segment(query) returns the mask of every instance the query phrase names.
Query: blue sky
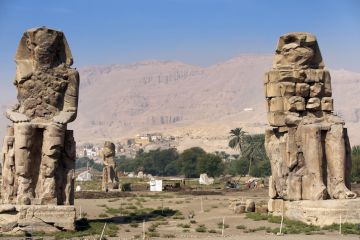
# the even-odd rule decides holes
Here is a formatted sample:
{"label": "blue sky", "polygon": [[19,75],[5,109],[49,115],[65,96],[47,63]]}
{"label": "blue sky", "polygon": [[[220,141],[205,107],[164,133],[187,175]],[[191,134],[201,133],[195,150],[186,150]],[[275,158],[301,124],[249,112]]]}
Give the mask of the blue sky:
{"label": "blue sky", "polygon": [[[244,53],[273,53],[278,37],[287,32],[301,31],[312,32],[317,36],[326,66],[330,68],[342,68],[360,72],[360,1],[354,0],[250,0],[99,0],[63,0],[59,1],[45,0],[0,0],[0,88],[7,87],[12,80],[15,70],[15,65],[13,59],[17,46],[22,34],[26,29],[37,26],[46,26],[64,31],[73,53],[76,67],[99,64],[129,63],[147,59],[174,60],[205,66],[211,65]],[[6,94],[2,91],[0,96]]]}

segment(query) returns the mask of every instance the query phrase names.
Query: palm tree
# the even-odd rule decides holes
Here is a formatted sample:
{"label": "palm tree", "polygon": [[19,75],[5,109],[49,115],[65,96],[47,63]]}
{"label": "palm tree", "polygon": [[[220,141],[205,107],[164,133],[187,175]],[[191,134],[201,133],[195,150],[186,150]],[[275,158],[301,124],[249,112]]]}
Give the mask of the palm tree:
{"label": "palm tree", "polygon": [[243,153],[243,157],[249,159],[249,162],[248,175],[250,175],[251,168],[255,161],[259,161],[266,158],[267,157],[265,152],[264,145],[264,134],[256,134],[252,135],[246,135],[245,140],[244,138]]}
{"label": "palm tree", "polygon": [[230,133],[230,140],[228,144],[229,147],[236,150],[237,149],[239,149],[239,153],[240,153],[239,157],[241,156],[244,142],[246,134],[247,134],[246,132],[241,129],[243,128],[237,128],[230,130],[229,135]]}

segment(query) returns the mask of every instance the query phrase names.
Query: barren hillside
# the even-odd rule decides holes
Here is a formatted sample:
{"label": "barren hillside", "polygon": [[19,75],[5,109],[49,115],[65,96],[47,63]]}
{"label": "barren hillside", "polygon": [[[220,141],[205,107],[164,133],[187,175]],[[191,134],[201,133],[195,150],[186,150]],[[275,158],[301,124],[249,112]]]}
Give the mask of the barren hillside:
{"label": "barren hillside", "polygon": [[[263,74],[271,67],[272,55],[243,55],[218,64],[204,68],[175,61],[147,61],[126,65],[113,65],[91,66],[80,69],[81,81],[79,112],[76,122],[71,124],[70,128],[75,129],[76,138],[79,144],[86,142],[100,142],[106,139],[116,141],[131,137],[139,133],[152,132],[158,131],[180,137],[181,143],[178,148],[182,149],[193,146],[203,146],[207,151],[223,150],[230,151],[227,147],[227,134],[231,128],[244,127],[247,132],[262,132],[266,126],[265,105],[263,89]],[[360,132],[360,73],[343,70],[330,70],[332,78],[335,111],[346,119],[352,145],[360,144],[360,136],[356,133]],[[2,127],[0,133],[3,136],[7,122],[3,116],[0,119]],[[4,112],[6,103],[2,103],[1,107]],[[14,98],[9,102],[15,102]]]}
{"label": "barren hillside", "polygon": [[[149,61],[126,65],[93,66],[80,69],[81,83],[80,109],[78,119],[72,126],[76,130],[76,137],[79,142],[90,141],[101,141],[105,139],[120,140],[124,138],[133,136],[138,133],[160,131],[182,137],[183,144],[180,148],[196,145],[201,145],[210,150],[215,150],[221,147],[226,148],[226,141],[227,133],[232,127],[243,126],[248,132],[261,132],[266,125],[263,90],[262,85],[264,72],[270,68],[272,57],[268,55],[243,55],[219,64],[204,68],[174,61]],[[346,119],[350,134],[352,144],[360,144],[360,138],[356,133],[360,128],[360,73],[343,70],[331,70],[335,103],[335,110]]]}

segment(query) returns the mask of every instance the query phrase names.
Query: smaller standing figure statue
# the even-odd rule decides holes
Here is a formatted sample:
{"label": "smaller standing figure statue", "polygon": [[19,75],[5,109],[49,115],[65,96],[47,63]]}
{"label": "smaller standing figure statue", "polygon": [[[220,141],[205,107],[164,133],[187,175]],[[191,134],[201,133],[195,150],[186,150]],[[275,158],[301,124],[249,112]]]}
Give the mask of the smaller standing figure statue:
{"label": "smaller standing figure statue", "polygon": [[115,144],[109,141],[104,142],[104,147],[101,153],[101,157],[103,160],[103,175],[102,186],[102,190],[107,192],[108,191],[112,189],[118,189],[119,187],[119,181],[116,172],[115,154]]}

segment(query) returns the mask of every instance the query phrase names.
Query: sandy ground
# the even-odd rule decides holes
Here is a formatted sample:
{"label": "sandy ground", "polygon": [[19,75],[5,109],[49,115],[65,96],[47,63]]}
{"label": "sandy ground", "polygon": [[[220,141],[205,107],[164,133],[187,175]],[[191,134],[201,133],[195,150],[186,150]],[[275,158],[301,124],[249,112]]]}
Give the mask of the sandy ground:
{"label": "sandy ground", "polygon": [[[105,221],[109,220],[115,223],[119,228],[117,233],[117,237],[110,237],[106,236],[106,239],[119,239],[123,240],[138,239],[143,239],[143,231],[148,231],[153,223],[160,222],[159,220],[151,219],[140,219],[132,224],[124,221],[123,214],[119,213],[113,214],[106,212],[108,208],[115,209],[123,209],[133,211],[129,206],[141,209],[149,208],[156,209],[164,209],[169,208],[181,212],[183,217],[178,218],[173,215],[165,218],[166,225],[159,225],[155,231],[160,235],[157,237],[151,237],[151,239],[163,239],[167,238],[178,239],[224,239],[233,240],[238,239],[255,240],[270,239],[276,240],[287,239],[291,240],[314,239],[324,240],[339,239],[355,239],[360,240],[360,236],[356,235],[340,235],[338,231],[331,232],[325,231],[321,234],[308,235],[304,234],[288,234],[280,236],[260,230],[254,232],[250,231],[260,227],[280,228],[280,224],[270,223],[267,221],[256,221],[246,218],[245,214],[236,214],[229,208],[229,204],[235,200],[241,200],[252,199],[259,203],[266,203],[268,199],[267,192],[267,187],[262,189],[257,189],[237,191],[222,191],[216,190],[218,195],[199,195],[170,192],[152,193],[147,191],[139,192],[132,192],[130,196],[124,197],[101,199],[76,199],[75,204],[78,215],[86,216],[90,220],[99,221]],[[198,232],[195,230],[199,225],[203,225],[207,227],[207,232]],[[224,220],[228,226],[224,229],[224,233],[222,236],[222,229],[217,225]],[[73,239],[85,239],[92,240],[99,239],[99,235]],[[36,237],[32,239],[39,239],[47,240],[54,239],[54,237]],[[3,237],[2,239],[11,239],[16,240],[25,238],[15,238]],[[247,227],[244,229],[237,229],[238,224]],[[189,219],[189,213],[194,213],[194,217]],[[183,228],[184,224],[188,224],[188,228]],[[358,192],[359,186],[354,189]],[[209,233],[210,230],[215,233]],[[196,222],[190,223],[191,220]]]}
{"label": "sandy ground", "polygon": [[[150,192],[137,192],[136,195],[142,195],[145,202],[142,202],[143,208],[169,208],[180,211],[186,219],[173,219],[173,217],[167,218],[168,224],[158,226],[157,231],[161,236],[153,239],[161,239],[166,238],[169,234],[174,239],[257,239],[338,239],[360,239],[360,237],[355,235],[341,235],[337,232],[327,232],[323,235],[318,234],[314,235],[307,235],[303,234],[278,236],[270,233],[266,233],[265,230],[248,233],[245,230],[236,228],[237,225],[245,225],[247,230],[257,228],[261,226],[275,228],[280,227],[279,224],[271,223],[264,221],[254,221],[245,217],[245,214],[236,214],[228,208],[230,201],[253,198],[256,202],[268,200],[267,193],[267,189],[258,189],[254,190],[233,192],[225,192],[221,195],[208,195],[204,196],[182,195],[175,193],[159,193],[159,198],[144,197]],[[81,208],[82,214],[86,213],[88,219],[100,219],[99,215],[105,213],[106,207],[117,208],[126,207],[128,204],[135,203],[133,196],[119,199],[76,199],[77,210]],[[118,237],[106,239],[142,239],[143,233],[143,224],[146,231],[154,221],[139,222],[138,227],[132,227],[128,224],[118,221],[114,218],[119,227]],[[206,225],[207,230],[214,229],[217,233],[207,233],[196,232],[195,229],[200,224]],[[218,227],[218,223],[223,221],[230,226],[224,230],[224,236],[221,235],[221,228]],[[194,219],[196,224],[190,224],[190,220],[188,216],[192,210],[195,214]],[[190,225],[189,232],[183,232],[184,228],[180,227],[179,224],[188,224]],[[86,238],[90,240],[95,238]]]}

